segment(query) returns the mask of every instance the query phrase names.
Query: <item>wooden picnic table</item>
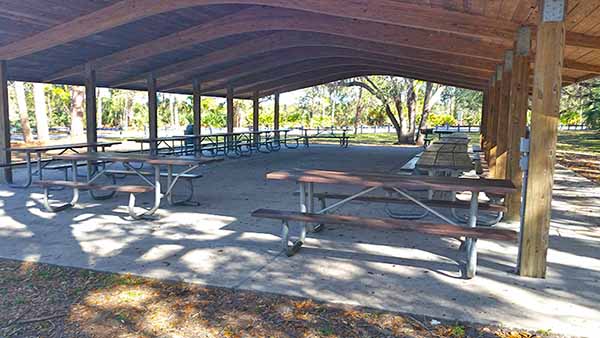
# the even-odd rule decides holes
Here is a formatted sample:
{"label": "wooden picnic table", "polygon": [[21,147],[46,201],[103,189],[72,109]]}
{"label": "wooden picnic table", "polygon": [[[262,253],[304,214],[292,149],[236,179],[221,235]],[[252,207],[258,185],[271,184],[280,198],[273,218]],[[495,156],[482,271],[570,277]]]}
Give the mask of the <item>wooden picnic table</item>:
{"label": "wooden picnic table", "polygon": [[[310,218],[338,224],[352,223],[353,216],[327,217],[318,217],[336,209],[347,203],[360,198],[377,189],[382,189],[395,192],[448,222],[450,224],[430,225],[422,228],[412,222],[408,223],[396,220],[378,219],[371,220],[354,217],[357,224],[369,224],[381,228],[395,228],[437,235],[444,231],[447,236],[452,233],[456,234],[471,229],[478,234],[468,235],[465,244],[467,254],[466,265],[466,278],[471,278],[475,275],[477,258],[476,243],[477,238],[494,238],[489,232],[494,232],[497,238],[504,236],[504,240],[516,240],[516,234],[505,230],[501,230],[476,228],[479,203],[479,196],[481,192],[504,194],[516,191],[515,186],[508,180],[459,178],[455,177],[425,176],[410,176],[370,172],[351,172],[312,169],[308,170],[292,170],[271,172],[266,175],[267,180],[280,180],[296,182],[300,187],[300,212],[306,214],[307,223]],[[469,220],[467,226],[460,226],[445,217],[426,205],[427,201],[421,201],[413,197],[407,192],[411,189],[427,189],[456,192],[471,192],[471,199],[469,203]],[[314,198],[316,184],[352,186],[362,187],[362,190],[318,211],[315,211]],[[288,254],[292,254],[300,248],[305,240],[307,232],[313,231],[314,227],[305,223],[299,238],[290,249],[288,246],[289,238],[288,220],[299,220],[298,216],[292,213],[287,216],[277,215],[278,211],[266,210],[260,210],[254,213],[256,217],[276,218],[283,219],[282,242]]]}
{"label": "wooden picnic table", "polygon": [[[44,187],[45,205],[49,211],[55,212],[74,206],[77,202],[79,195],[79,189],[88,190],[92,198],[100,200],[110,198],[118,191],[130,192],[129,213],[134,219],[138,219],[153,215],[158,210],[162,197],[166,196],[169,204],[182,204],[173,202],[173,190],[179,179],[203,165],[222,160],[217,158],[187,157],[165,157],[149,154],[140,154],[105,152],[100,153],[93,153],[71,154],[55,155],[54,159],[72,162],[74,174],[72,182],[56,181],[47,181],[40,184]],[[121,164],[129,171],[143,180],[148,185],[144,186],[110,185],[99,185],[95,182],[111,171],[110,167],[117,163]],[[71,202],[58,207],[49,206],[48,197],[48,188],[54,185],[68,187],[73,189],[73,198]],[[153,207],[140,213],[135,212],[135,193],[154,191],[155,198]],[[87,181],[83,183],[77,182],[77,164],[81,160],[89,163],[104,162],[103,168],[94,173],[88,169],[87,176]],[[131,165],[133,163],[149,164],[154,170],[153,181],[147,178],[147,175]],[[167,185],[165,194],[161,193],[161,167],[167,167]],[[109,195],[99,196],[94,194],[94,190],[110,191]],[[176,172],[172,169],[176,166],[186,167],[184,171]]]}
{"label": "wooden picnic table", "polygon": [[[79,150],[84,148],[93,149],[99,148],[103,152],[109,147],[121,144],[121,142],[114,141],[112,142],[80,143],[53,145],[8,148],[4,149],[6,151],[25,154],[26,159],[27,177],[26,181],[23,185],[11,184],[11,187],[18,188],[26,188],[30,186],[33,180],[33,176],[36,175],[39,177],[39,181],[43,179],[43,169],[48,166],[53,159],[45,160],[42,158],[42,154],[53,151],[60,151],[59,155],[63,154],[69,151],[75,153],[79,153]],[[35,171],[33,171],[32,162],[32,155],[36,154],[36,161],[37,167]]]}

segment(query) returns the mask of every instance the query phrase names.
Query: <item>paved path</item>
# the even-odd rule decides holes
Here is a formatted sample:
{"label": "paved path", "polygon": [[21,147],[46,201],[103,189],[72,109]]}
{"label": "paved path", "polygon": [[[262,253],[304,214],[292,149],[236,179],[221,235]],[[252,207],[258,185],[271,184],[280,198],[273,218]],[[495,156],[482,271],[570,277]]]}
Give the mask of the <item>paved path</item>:
{"label": "paved path", "polygon": [[[514,275],[517,249],[514,245],[481,241],[480,267],[477,278],[469,281],[460,279],[456,241],[423,236],[412,233],[377,232],[361,230],[344,231],[334,226],[311,238],[299,254],[290,259],[279,253],[278,222],[249,218],[251,210],[264,207],[297,210],[297,198],[290,194],[296,187],[290,182],[267,182],[263,177],[267,171],[292,168],[308,168],[395,171],[417,151],[413,148],[352,146],[346,150],[331,146],[316,146],[309,149],[286,150],[273,154],[260,154],[237,160],[230,160],[205,168],[205,178],[196,182],[197,196],[203,203],[200,207],[179,207],[162,209],[159,222],[128,221],[126,208],[127,196],[100,203],[92,201],[84,194],[81,200],[88,206],[53,215],[40,211],[40,194],[35,190],[12,190],[0,187],[0,257],[34,261],[116,272],[129,272],[140,275],[308,297],[332,302],[352,304],[425,315],[535,329],[547,329],[572,335],[592,336],[600,330],[600,188],[566,170],[557,170],[548,278],[544,280],[525,279]],[[342,211],[384,217],[381,205],[357,203],[344,207]],[[150,197],[142,197],[141,202],[150,203]]]}

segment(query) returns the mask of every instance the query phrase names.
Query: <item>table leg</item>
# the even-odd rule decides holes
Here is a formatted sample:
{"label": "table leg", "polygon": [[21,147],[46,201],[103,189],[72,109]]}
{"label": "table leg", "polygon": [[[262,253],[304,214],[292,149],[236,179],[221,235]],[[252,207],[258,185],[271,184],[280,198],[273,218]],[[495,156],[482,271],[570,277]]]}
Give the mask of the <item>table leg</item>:
{"label": "table leg", "polygon": [[[466,238],[466,278],[469,279],[473,278],[476,274],[477,262],[477,238]],[[468,227],[475,228],[477,224],[478,200],[479,192],[472,192],[472,195],[470,203]]]}
{"label": "table leg", "polygon": [[[47,211],[54,213],[58,212],[74,207],[78,201],[79,197],[79,189],[76,187],[73,188],[73,196],[71,202],[63,204],[59,206],[51,206],[49,200],[49,195],[50,187],[44,186],[43,192],[44,194],[43,204]],[[75,173],[77,169],[77,162],[75,159],[72,163],[72,169]],[[77,184],[77,175],[73,175],[73,182]]]}
{"label": "table leg", "polygon": [[153,216],[159,208],[162,197],[161,189],[160,176],[160,166],[157,165],[153,166],[154,170],[154,187],[155,199],[153,207],[150,209],[137,214],[135,211],[135,202],[136,200],[134,192],[130,194],[129,205],[128,204],[129,213],[132,218],[137,220],[147,218]]}
{"label": "table leg", "polygon": [[27,152],[26,155],[26,161],[27,177],[26,182],[22,185],[12,183],[8,185],[12,188],[17,188],[22,189],[27,188],[32,184],[33,178],[33,170],[31,160],[31,153]]}

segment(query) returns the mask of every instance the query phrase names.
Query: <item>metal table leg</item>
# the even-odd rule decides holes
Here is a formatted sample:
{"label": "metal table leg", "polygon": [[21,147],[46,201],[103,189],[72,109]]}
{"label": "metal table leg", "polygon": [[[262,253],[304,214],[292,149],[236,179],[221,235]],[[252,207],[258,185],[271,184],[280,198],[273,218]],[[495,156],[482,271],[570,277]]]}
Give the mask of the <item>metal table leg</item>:
{"label": "metal table leg", "polygon": [[11,183],[9,186],[12,188],[17,188],[22,189],[30,187],[32,183],[33,179],[33,173],[31,159],[31,153],[27,152],[26,155],[26,159],[27,177],[26,182],[22,185]]}
{"label": "metal table leg", "polygon": [[154,187],[155,199],[153,207],[140,213],[135,213],[135,204],[136,198],[134,193],[131,192],[128,207],[130,216],[136,220],[144,219],[153,216],[160,206],[161,198],[162,198],[160,178],[160,166],[156,165],[154,167]]}
{"label": "metal table leg", "polygon": [[[465,276],[468,280],[472,278],[476,275],[477,261],[477,238],[466,238],[466,244],[465,242],[466,252],[466,267]],[[472,195],[470,203],[469,216],[469,220],[468,227],[475,228],[477,225],[477,220],[478,202],[479,192],[472,192]]]}
{"label": "metal table leg", "polygon": [[[67,203],[57,206],[51,206],[49,200],[49,192],[50,190],[48,186],[45,186],[43,190],[44,195],[43,204],[47,211],[54,213],[58,212],[74,207],[78,201],[79,197],[79,189],[76,187],[73,188],[73,196],[71,202]],[[77,169],[77,162],[75,159],[72,163],[72,167],[74,171]],[[73,182],[77,184],[77,175],[73,175]]]}

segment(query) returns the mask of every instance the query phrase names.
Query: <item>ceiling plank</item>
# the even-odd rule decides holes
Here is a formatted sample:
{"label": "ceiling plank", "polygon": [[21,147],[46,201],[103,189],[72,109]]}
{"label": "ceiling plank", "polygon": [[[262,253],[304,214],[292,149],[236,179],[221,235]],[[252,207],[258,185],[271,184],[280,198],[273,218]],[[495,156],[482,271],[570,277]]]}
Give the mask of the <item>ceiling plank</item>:
{"label": "ceiling plank", "polygon": [[180,9],[198,6],[230,4],[262,5],[280,8],[291,9],[392,25],[455,33],[467,36],[488,38],[495,41],[512,40],[517,29],[517,24],[511,21],[486,18],[481,16],[418,5],[398,2],[393,0],[354,0],[350,3],[345,0],[307,0],[299,1],[277,0],[176,0],[168,1],[136,0],[124,0],[94,12],[56,26],[18,42],[0,48],[0,59],[10,60],[74,41],[129,23],[151,16]]}
{"label": "ceiling plank", "polygon": [[316,62],[322,59],[329,59],[333,57],[340,59],[358,59],[375,63],[382,62],[418,68],[431,71],[441,71],[461,75],[477,77],[482,79],[489,78],[494,71],[482,69],[478,70],[450,65],[445,65],[405,58],[354,50],[345,48],[320,47],[299,47],[287,49],[280,52],[260,56],[215,72],[206,72],[200,75],[190,75],[185,78],[164,85],[159,89],[167,91],[188,85],[192,79],[201,81],[205,89],[209,91],[216,87],[225,87],[229,83],[233,84],[247,76],[255,74],[259,76],[275,68],[303,61],[311,61]]}
{"label": "ceiling plank", "polygon": [[[461,67],[478,70],[486,69],[491,70],[495,69],[496,62],[490,60],[460,56],[438,52],[407,47],[391,46],[379,43],[325,34],[315,34],[299,32],[277,32],[267,36],[253,39],[244,43],[210,53],[197,58],[194,58],[153,70],[153,74],[159,78],[159,86],[164,87],[176,82],[189,81],[196,75],[217,65],[243,59],[296,47],[308,48],[315,47],[323,47],[344,48],[378,54],[431,62],[438,64]],[[117,80],[112,83],[116,86],[125,85],[131,83],[144,80],[146,73],[141,75],[129,76]]]}
{"label": "ceiling plank", "polygon": [[[358,24],[353,20],[308,13],[303,14],[295,11],[267,9],[263,8],[250,8],[228,16],[197,26],[109,55],[93,60],[88,61],[99,69],[123,66],[131,62],[228,36],[252,32],[286,30],[322,33],[399,46],[405,46],[427,50],[439,51],[450,54],[484,58],[490,60],[500,61],[506,46],[472,38],[468,38],[440,32],[434,33],[418,29],[387,25],[379,23],[369,22]],[[79,65],[51,76],[51,80],[57,80],[82,71],[84,65]]]}
{"label": "ceiling plank", "polygon": [[[481,90],[485,87],[486,83],[477,84],[477,85],[461,83],[457,80],[435,78],[422,78],[407,71],[391,71],[387,69],[367,68],[355,68],[357,69],[335,71],[331,71],[325,74],[316,75],[312,76],[308,75],[287,82],[279,85],[275,84],[271,88],[264,87],[260,92],[261,97],[271,95],[276,92],[287,92],[306,88],[360,76],[377,75],[394,76],[409,77],[420,80],[434,82],[446,85],[460,87],[477,90]],[[239,92],[241,97],[251,93]]]}
{"label": "ceiling plank", "polygon": [[266,76],[258,77],[251,83],[246,83],[241,86],[235,86],[237,92],[245,92],[260,91],[275,86],[282,86],[292,81],[296,81],[299,77],[310,76],[322,76],[340,70],[351,70],[357,68],[386,70],[392,75],[402,73],[404,74],[417,75],[421,78],[429,78],[444,79],[458,83],[480,84],[487,82],[485,80],[445,73],[437,73],[433,74],[414,69],[416,68],[382,64],[375,64],[360,62],[346,62],[343,65],[337,64],[321,66],[314,66],[312,69],[304,65],[295,70],[287,69],[274,70],[271,74],[264,74]]}

